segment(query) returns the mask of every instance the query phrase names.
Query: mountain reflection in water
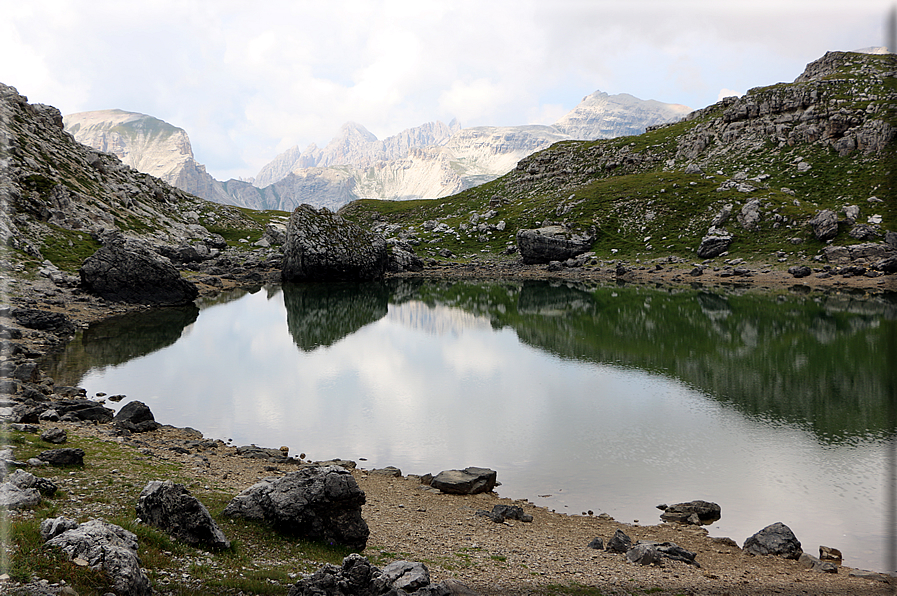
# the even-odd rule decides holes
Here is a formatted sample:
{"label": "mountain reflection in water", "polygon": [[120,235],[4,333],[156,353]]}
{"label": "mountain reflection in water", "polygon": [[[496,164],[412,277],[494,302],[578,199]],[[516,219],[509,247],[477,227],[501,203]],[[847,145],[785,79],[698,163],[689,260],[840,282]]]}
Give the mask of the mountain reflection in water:
{"label": "mountain reflection in water", "polygon": [[197,427],[209,436],[268,446],[288,445],[318,458],[367,458],[367,466],[397,465],[409,474],[476,465],[492,467],[499,471],[500,495],[529,499],[562,512],[605,511],[622,521],[657,522],[656,503],[703,499],[719,502],[724,514],[709,531],[739,540],[778,520],[790,525],[809,553],[820,543],[842,549],[846,564],[882,570],[882,550],[889,531],[884,501],[888,450],[894,446],[894,336],[897,331],[897,304],[892,297],[790,292],[775,296],[750,292],[537,282],[458,282],[417,279],[365,284],[296,284],[226,297],[199,310],[129,322],[126,330],[93,326],[70,344],[53,369],[58,384],[78,384],[93,392],[120,393],[147,402],[162,423]]}

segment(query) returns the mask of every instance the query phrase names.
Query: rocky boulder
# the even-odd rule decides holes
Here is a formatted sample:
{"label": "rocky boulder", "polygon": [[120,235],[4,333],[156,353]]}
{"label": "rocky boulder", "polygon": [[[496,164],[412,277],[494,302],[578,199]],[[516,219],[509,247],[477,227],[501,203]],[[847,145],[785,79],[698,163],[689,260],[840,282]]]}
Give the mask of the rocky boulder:
{"label": "rocky boulder", "polygon": [[59,449],[45,450],[36,457],[40,460],[56,466],[73,465],[83,465],[84,451],[79,448],[61,448]]}
{"label": "rocky boulder", "polygon": [[663,505],[657,507],[663,511],[660,517],[663,521],[697,525],[708,524],[712,523],[720,519],[721,515],[721,509],[718,504],[701,500],[675,504],[671,506]]}
{"label": "rocky boulder", "polygon": [[360,550],[364,550],[369,534],[368,526],[361,516],[361,507],[365,502],[365,495],[349,472],[340,466],[311,466],[278,478],[266,478],[243,491],[226,506],[224,515],[267,522],[278,531],[315,540],[335,542]]}
{"label": "rocky boulder", "polygon": [[5,482],[0,485],[0,510],[4,509],[13,511],[37,506],[40,502],[40,492],[34,488],[21,488],[10,482]]}
{"label": "rocky boulder", "polygon": [[56,518],[44,520],[41,524],[41,534],[46,540],[45,546],[59,548],[75,563],[88,566],[93,569],[105,571],[112,580],[114,593],[132,596],[149,596],[153,593],[149,580],[141,568],[136,535],[116,525],[100,520],[92,520],[79,525],[72,520]]}
{"label": "rocky boulder", "polygon": [[617,529],[614,534],[614,535],[607,543],[606,550],[611,552],[624,553],[628,552],[632,547],[632,541],[630,537],[621,530]]}
{"label": "rocky boulder", "polygon": [[116,427],[133,432],[145,432],[158,429],[161,425],[155,421],[152,413],[147,405],[139,401],[131,401],[121,408],[114,418],[113,423]]}
{"label": "rocky boulder", "polygon": [[319,210],[304,204],[295,209],[289,220],[282,267],[282,281],[340,281],[369,280],[381,278],[387,269],[388,259],[386,242],[383,237],[346,220],[324,208]]}
{"label": "rocky boulder", "polygon": [[697,250],[697,256],[704,259],[717,257],[727,251],[733,239],[731,235],[719,233],[709,234],[702,238],[701,242]]}
{"label": "rocky boulder", "polygon": [[562,225],[552,225],[534,229],[522,229],[517,231],[516,238],[517,248],[525,264],[545,264],[554,261],[565,261],[585,252],[589,251],[596,238],[595,233],[577,233]]}
{"label": "rocky boulder", "polygon": [[837,235],[838,229],[838,221],[837,214],[830,210],[826,209],[818,212],[809,222],[815,236],[818,240],[823,241],[831,240]]}
{"label": "rocky boulder", "polygon": [[366,558],[355,553],[345,558],[341,566],[328,564],[312,574],[305,575],[290,588],[287,596],[377,596],[384,594],[407,596],[476,596],[475,592],[455,580],[446,580],[437,584],[431,584],[430,572],[423,563],[400,560],[392,562],[381,570],[371,564]]}
{"label": "rocky boulder", "polygon": [[791,530],[780,521],[765,528],[746,539],[742,550],[753,555],[772,555],[781,556],[788,559],[798,559],[803,552],[800,543]]}
{"label": "rocky boulder", "polygon": [[179,540],[193,546],[201,545],[216,549],[230,549],[230,542],[217,525],[204,505],[189,493],[185,486],[168,481],[150,481],[141,493],[136,508],[137,515],[143,523],[162,529]]}
{"label": "rocky boulder", "polygon": [[449,470],[440,472],[431,482],[431,486],[446,493],[459,494],[474,494],[491,491],[495,486],[497,479],[497,473],[493,470],[487,468],[469,467],[462,470]]}
{"label": "rocky boulder", "polygon": [[53,496],[58,489],[57,485],[51,479],[39,477],[20,469],[9,476],[7,481],[12,484],[23,490],[36,489],[42,496]]}
{"label": "rocky boulder", "polygon": [[79,271],[82,287],[88,292],[113,302],[159,305],[179,305],[190,304],[199,295],[196,286],[182,277],[170,261],[142,242],[124,237],[121,233],[116,232],[103,237],[103,246],[84,262]]}
{"label": "rocky boulder", "polygon": [[522,508],[518,506],[498,504],[493,506],[492,511],[478,510],[475,515],[482,517],[487,517],[496,523],[502,523],[509,519],[512,520],[518,520],[524,522],[533,522],[533,516],[524,512]]}

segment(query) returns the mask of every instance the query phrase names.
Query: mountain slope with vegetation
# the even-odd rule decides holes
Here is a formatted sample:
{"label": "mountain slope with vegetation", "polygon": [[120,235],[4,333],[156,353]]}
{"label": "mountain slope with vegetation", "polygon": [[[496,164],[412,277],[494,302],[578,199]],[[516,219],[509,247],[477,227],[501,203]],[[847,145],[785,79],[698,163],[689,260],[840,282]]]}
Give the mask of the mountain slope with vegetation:
{"label": "mountain slope with vegetation", "polygon": [[142,238],[151,244],[174,246],[221,237],[217,242],[230,241],[237,246],[260,239],[267,223],[273,215],[219,204],[190,195],[153,176],[139,172],[124,164],[114,155],[94,150],[77,142],[63,130],[63,118],[56,108],[41,104],[31,104],[12,87],[0,84],[0,239],[3,245],[2,269],[13,274],[34,273],[46,259],[64,271],[73,272],[99,247],[98,237],[102,231],[117,230],[129,236]]}
{"label": "mountain slope with vegetation", "polygon": [[558,222],[574,231],[597,231],[593,249],[598,258],[652,259],[697,259],[697,250],[707,233],[721,231],[732,236],[727,256],[771,258],[789,264],[819,257],[830,242],[817,239],[808,222],[824,209],[839,215],[837,245],[883,241],[887,232],[897,230],[897,205],[894,200],[894,153],[897,95],[895,56],[832,52],[812,63],[794,82],[754,88],[741,98],[730,98],[690,114],[681,122],[653,127],[642,135],[589,142],[563,141],[520,161],[514,171],[494,181],[441,200],[405,202],[357,201],[343,210],[347,216],[376,225],[386,233],[417,246],[418,255],[440,259],[449,253],[464,260],[488,254],[512,254],[516,231]]}

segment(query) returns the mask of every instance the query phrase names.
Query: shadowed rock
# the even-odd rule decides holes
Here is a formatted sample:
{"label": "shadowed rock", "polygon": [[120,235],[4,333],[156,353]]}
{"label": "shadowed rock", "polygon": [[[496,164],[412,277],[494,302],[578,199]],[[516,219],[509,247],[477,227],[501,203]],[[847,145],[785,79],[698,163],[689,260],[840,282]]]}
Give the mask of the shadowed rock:
{"label": "shadowed rock", "polygon": [[791,530],[780,521],[765,528],[746,539],[742,550],[753,555],[772,555],[781,556],[788,559],[798,559],[803,552],[800,543]]}
{"label": "shadowed rock", "polygon": [[169,260],[156,253],[147,245],[133,239],[128,239],[116,231],[104,238],[102,247],[85,260],[79,271],[82,286],[86,291],[110,301],[117,302],[159,305],[182,305],[192,303],[199,294],[196,286],[182,277]]}
{"label": "shadowed rock", "polygon": [[141,493],[136,508],[137,516],[145,523],[162,529],[181,541],[191,545],[203,545],[217,549],[230,549],[230,542],[214,521],[205,506],[198,500],[182,485],[167,481],[150,481]]}

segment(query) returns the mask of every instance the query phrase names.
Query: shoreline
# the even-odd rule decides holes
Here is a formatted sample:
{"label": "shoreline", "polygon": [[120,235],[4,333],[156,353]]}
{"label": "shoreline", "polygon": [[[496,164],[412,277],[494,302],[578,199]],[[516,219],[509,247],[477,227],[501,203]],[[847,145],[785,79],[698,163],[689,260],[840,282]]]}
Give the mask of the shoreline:
{"label": "shoreline", "polygon": [[[625,589],[635,582],[664,594],[756,594],[765,592],[835,594],[860,593],[891,594],[897,583],[848,576],[848,567],[833,575],[804,571],[793,560],[745,555],[736,544],[708,537],[705,529],[667,524],[635,525],[602,518],[556,513],[526,500],[513,500],[493,494],[463,497],[434,494],[422,489],[415,476],[393,478],[357,468],[353,473],[369,499],[362,513],[371,527],[371,536],[364,554],[383,558],[388,553],[415,556],[429,565],[435,581],[453,577],[484,594],[546,594],[547,586],[572,583],[612,590]],[[884,278],[795,280],[785,272],[758,273],[744,279],[716,278],[706,273],[693,281],[684,267],[631,271],[619,277],[614,270],[545,272],[545,266],[495,266],[482,267],[458,265],[424,269],[421,273],[391,275],[390,277],[433,277],[447,279],[541,279],[609,283],[638,283],[691,286],[693,282],[758,291],[793,291],[795,285],[815,291],[871,295],[895,291],[897,275]],[[160,457],[178,464],[198,482],[235,494],[265,475],[285,473],[291,468],[232,456],[233,448],[219,440],[217,449],[191,449],[192,453]],[[699,554],[700,570],[681,563],[669,563],[662,567],[642,567],[626,562],[624,557],[586,548],[587,541],[598,535],[608,540],[615,529],[622,529],[635,540],[671,541]],[[66,313],[80,326],[147,307],[111,304],[54,288],[48,279],[24,285],[29,307]],[[193,440],[183,437],[183,429],[162,429],[120,440],[109,433],[110,425],[63,424],[76,436],[91,436],[127,447],[164,452]],[[536,518],[532,525],[514,521],[500,524],[472,516],[475,509],[489,509],[494,503],[517,504]],[[27,342],[32,355],[60,346],[35,334]],[[225,283],[220,287],[202,287],[201,297],[211,298],[223,291],[240,288],[240,283]],[[206,459],[208,467],[190,467],[197,456]]]}

